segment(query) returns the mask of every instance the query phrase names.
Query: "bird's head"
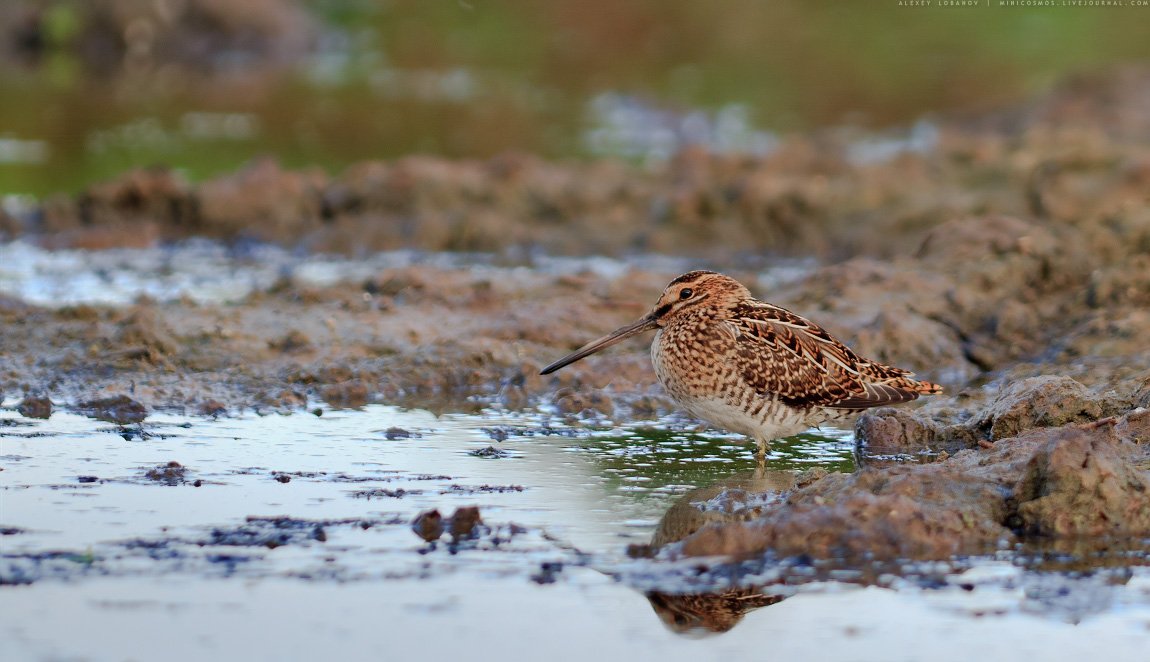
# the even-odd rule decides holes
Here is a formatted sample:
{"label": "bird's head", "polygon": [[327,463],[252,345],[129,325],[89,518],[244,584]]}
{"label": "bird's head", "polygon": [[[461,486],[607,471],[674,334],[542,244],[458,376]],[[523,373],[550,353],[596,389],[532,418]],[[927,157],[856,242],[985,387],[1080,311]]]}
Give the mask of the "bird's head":
{"label": "bird's head", "polygon": [[705,308],[721,310],[732,307],[742,300],[752,297],[748,289],[733,279],[715,272],[698,270],[686,273],[672,280],[665,289],[651,312],[638,320],[586,345],[543,369],[540,374],[548,374],[588,356],[638,334],[666,326],[677,318]]}
{"label": "bird's head", "polygon": [[751,292],[739,282],[727,276],[715,272],[698,270],[686,273],[672,280],[667,286],[649,315],[659,327],[665,326],[680,316],[705,308],[720,310],[732,308],[744,299],[751,298]]}

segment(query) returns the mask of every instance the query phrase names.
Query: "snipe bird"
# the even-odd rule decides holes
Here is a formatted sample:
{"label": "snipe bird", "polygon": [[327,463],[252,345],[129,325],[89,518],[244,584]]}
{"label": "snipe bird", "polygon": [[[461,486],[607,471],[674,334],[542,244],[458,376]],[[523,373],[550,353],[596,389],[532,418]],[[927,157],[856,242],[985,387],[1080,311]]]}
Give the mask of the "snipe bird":
{"label": "snipe bird", "polygon": [[912,373],[861,357],[816,324],[783,308],[755,299],[747,288],[730,277],[710,271],[691,271],[671,281],[650,313],[638,320],[590,343],[541,370],[546,375],[637,334],[656,330],[650,351],[657,378],[668,394],[691,414],[716,426],[752,437],[757,443],[760,466],[770,442],[828,422],[844,421],[869,408],[910,401],[924,394],[940,394],[941,386],[912,378]]}

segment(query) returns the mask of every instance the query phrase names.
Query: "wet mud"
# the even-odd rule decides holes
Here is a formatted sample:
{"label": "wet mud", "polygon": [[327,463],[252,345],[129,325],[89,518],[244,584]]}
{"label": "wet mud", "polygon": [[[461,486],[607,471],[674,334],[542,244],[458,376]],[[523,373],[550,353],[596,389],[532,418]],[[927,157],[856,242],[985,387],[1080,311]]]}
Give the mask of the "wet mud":
{"label": "wet mud", "polygon": [[[279,412],[318,420],[386,403],[442,413],[543,412],[547,421],[482,424],[479,441],[458,454],[485,467],[514,466],[538,448],[506,447],[508,440],[579,445],[599,427],[652,419],[663,429],[676,408],[657,386],[644,343],[636,341],[543,378],[537,373],[551,360],[645,313],[665,283],[687,266],[719,268],[746,283],[757,295],[816,320],[861,353],[944,385],[947,392],[914,406],[877,409],[858,418],[853,471],[813,470],[728,476],[717,470],[668,508],[650,541],[630,544],[628,560],[602,560],[453,498],[530,498],[536,489],[503,476],[486,483],[437,473],[402,478],[255,466],[243,474],[285,491],[320,483],[362,483],[341,496],[377,509],[418,502],[419,513],[342,521],[255,516],[239,526],[214,528],[201,539],[124,542],[120,554],[181,559],[189,545],[209,547],[194,563],[236,573],[266,548],[328,544],[329,537],[356,527],[401,529],[422,556],[500,549],[522,539],[557,558],[531,559],[533,583],[563,583],[571,568],[592,567],[641,590],[671,629],[728,631],[749,611],[779,603],[794,585],[822,579],[891,586],[891,577],[963,591],[979,586],[977,559],[1020,560],[1036,602],[1065,589],[1048,569],[1069,556],[1084,565],[1093,581],[1123,581],[1145,562],[1150,529],[1150,143],[1143,103],[1150,93],[1150,74],[1132,70],[1073,84],[1010,112],[940,122],[936,145],[885,159],[863,159],[844,137],[798,136],[767,157],[731,157],[686,151],[664,167],[644,170],[617,163],[559,164],[515,154],[481,162],[421,157],[361,164],[340,175],[288,171],[266,160],[226,177],[193,185],[166,171],[137,171],[76,196],[46,200],[34,215],[0,218],[6,236],[51,247],[120,247],[199,237],[229,242],[238,264],[251,240],[319,251],[406,249],[496,252],[468,266],[423,262],[320,284],[288,269],[274,282],[222,303],[144,296],[123,307],[0,300],[0,391],[25,418],[44,423],[65,412],[104,422],[127,441],[155,441],[175,432],[148,426],[157,415],[180,415],[205,423]],[[81,552],[45,552],[6,557],[3,582],[19,584],[113,567]],[[215,487],[197,464],[170,461],[141,467],[130,479],[165,487]],[[383,423],[363,443],[405,448],[436,437],[428,427]],[[691,259],[552,262],[534,254],[691,253]],[[4,420],[3,436],[35,441],[30,423]],[[621,442],[618,454],[601,466],[619,472],[638,452]],[[108,477],[84,473],[68,489],[99,488]],[[314,578],[355,576],[338,569],[291,571]]]}

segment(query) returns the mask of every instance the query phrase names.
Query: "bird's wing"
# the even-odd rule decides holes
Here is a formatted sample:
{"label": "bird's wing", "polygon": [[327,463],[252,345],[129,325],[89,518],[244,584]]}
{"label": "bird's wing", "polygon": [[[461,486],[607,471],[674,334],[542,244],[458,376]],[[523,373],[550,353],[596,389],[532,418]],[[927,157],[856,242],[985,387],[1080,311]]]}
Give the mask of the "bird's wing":
{"label": "bird's wing", "polygon": [[920,395],[916,390],[901,388],[899,382],[913,384],[909,372],[863,359],[816,324],[782,308],[758,301],[743,303],[726,322],[736,335],[735,358],[743,379],[760,394],[773,394],[787,404],[798,407],[816,406],[847,409],[861,409],[913,400]]}

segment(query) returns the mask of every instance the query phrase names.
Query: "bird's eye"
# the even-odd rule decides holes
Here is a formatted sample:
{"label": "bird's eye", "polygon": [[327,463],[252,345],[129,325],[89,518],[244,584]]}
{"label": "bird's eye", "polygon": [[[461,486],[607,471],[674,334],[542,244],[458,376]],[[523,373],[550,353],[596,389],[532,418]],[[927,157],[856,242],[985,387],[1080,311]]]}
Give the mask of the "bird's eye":
{"label": "bird's eye", "polygon": [[692,288],[685,288],[680,291],[679,297],[683,300],[691,298],[694,294]]}

